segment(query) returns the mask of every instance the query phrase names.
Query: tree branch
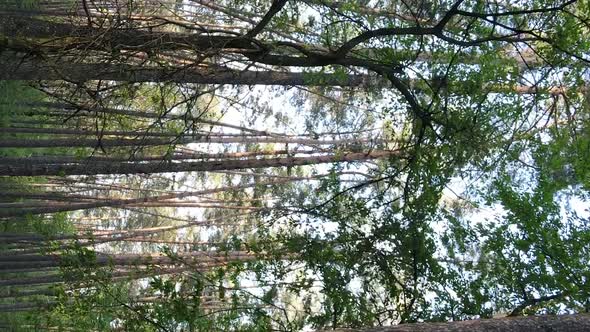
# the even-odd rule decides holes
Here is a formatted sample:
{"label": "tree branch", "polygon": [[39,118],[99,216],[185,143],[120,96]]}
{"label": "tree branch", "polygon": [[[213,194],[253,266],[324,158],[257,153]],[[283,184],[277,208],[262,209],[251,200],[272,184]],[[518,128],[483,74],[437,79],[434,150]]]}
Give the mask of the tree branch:
{"label": "tree branch", "polygon": [[253,29],[248,32],[245,36],[249,38],[253,38],[262,31],[271,20],[275,14],[279,12],[286,4],[288,0],[274,0],[269,10],[262,19]]}
{"label": "tree branch", "polygon": [[538,304],[542,302],[547,302],[553,300],[558,299],[567,295],[565,292],[561,292],[554,295],[549,296],[545,296],[538,298],[529,298],[524,300],[521,304],[514,308],[510,314],[507,316],[510,317],[518,316],[522,315],[522,311],[528,307],[534,305]]}

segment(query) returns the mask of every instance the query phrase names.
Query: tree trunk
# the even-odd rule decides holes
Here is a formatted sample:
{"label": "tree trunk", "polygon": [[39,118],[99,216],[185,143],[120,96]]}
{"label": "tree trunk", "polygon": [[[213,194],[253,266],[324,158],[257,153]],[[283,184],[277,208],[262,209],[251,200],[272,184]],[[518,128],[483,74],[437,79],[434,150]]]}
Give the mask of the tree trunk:
{"label": "tree trunk", "polygon": [[[62,212],[105,207],[120,207],[133,206],[148,203],[160,202],[168,200],[207,195],[234,190],[238,190],[260,186],[266,186],[284,184],[295,181],[317,179],[326,175],[318,175],[309,177],[287,177],[276,180],[263,182],[259,182],[241,185],[216,188],[197,191],[190,191],[165,194],[158,196],[124,199],[104,199],[96,201],[79,203],[70,202],[69,204],[64,204],[46,203],[42,206],[28,209],[0,209],[0,217],[10,217],[21,216],[29,214],[40,214]],[[19,234],[13,237],[7,236],[9,242],[11,240],[20,239]],[[0,236],[0,241],[2,240],[2,236]]]}
{"label": "tree trunk", "polygon": [[[190,121],[197,123],[220,127],[230,128],[263,136],[286,136],[279,133],[275,133],[262,130],[258,130],[222,122],[203,119],[201,116],[194,116],[188,113],[178,114],[173,114],[167,113],[163,114],[147,111],[140,111],[136,110],[106,107],[98,107],[89,105],[69,103],[45,102],[23,102],[11,104],[20,107],[39,107],[51,109],[55,109],[64,113],[57,113],[56,115],[70,118],[77,116],[89,116],[102,113],[111,114],[116,114],[138,118],[175,120]],[[53,113],[48,113],[41,110],[27,110],[33,115],[47,115]],[[63,125],[63,122],[58,125]]]}
{"label": "tree trunk", "polygon": [[143,174],[177,172],[186,172],[232,170],[253,168],[286,167],[341,162],[362,161],[383,158],[399,154],[399,152],[385,151],[366,152],[303,157],[293,157],[258,159],[230,160],[173,163],[167,162],[132,163],[97,163],[89,165],[84,164],[66,165],[37,165],[33,164],[13,165],[0,165],[0,176],[36,176],[65,175],[87,175],[110,174]]}
{"label": "tree trunk", "polygon": [[382,143],[379,141],[375,141],[368,139],[351,139],[329,140],[322,140],[306,138],[288,137],[273,137],[237,136],[233,137],[213,136],[208,136],[205,134],[197,134],[192,137],[184,137],[180,134],[178,139],[170,138],[171,139],[160,138],[105,138],[101,139],[75,138],[32,139],[0,139],[0,148],[40,148],[63,147],[87,147],[92,148],[101,146],[106,147],[137,146],[155,146],[175,144],[206,143],[217,143],[221,144],[236,143],[275,143],[292,144],[315,145],[334,145],[368,143],[366,142]]}
{"label": "tree trunk", "polygon": [[329,331],[352,332],[456,332],[461,332],[465,331],[474,332],[489,332],[493,331],[520,332],[539,332],[543,331],[550,332],[567,332],[590,331],[590,315],[586,314],[579,314],[575,315],[553,315],[503,318],[476,320],[454,322],[442,323],[422,323],[406,324],[384,327],[379,327],[364,329],[338,329]]}
{"label": "tree trunk", "polygon": [[[191,66],[166,68],[110,63],[76,63],[63,60],[56,62],[45,62],[30,59],[22,60],[12,55],[0,57],[0,80],[67,80],[73,82],[84,82],[94,80],[122,81],[131,83],[152,82],[192,83],[199,84],[242,85],[312,86],[369,87],[378,88],[390,85],[384,78],[368,75],[343,75],[320,73],[265,71],[239,71],[226,68],[197,67]],[[568,91],[568,88],[555,86],[541,87],[486,84],[482,87],[490,92],[527,95],[532,94],[546,94],[554,96],[561,95]],[[405,80],[405,85],[412,87],[420,84],[424,85],[426,81],[418,79]],[[450,82],[448,86],[460,88],[468,82]],[[587,85],[575,89],[579,93],[585,93],[590,89]]]}
{"label": "tree trunk", "polygon": [[21,59],[13,54],[8,54],[0,58],[0,80],[68,80],[74,82],[83,82],[93,80],[100,80],[121,81],[137,83],[142,82],[162,82],[214,84],[251,85],[274,85],[293,86],[297,85],[318,86],[374,86],[378,80],[368,75],[341,75],[316,73],[263,71],[240,71],[222,68],[197,67],[193,66],[164,68],[111,63],[77,63],[61,60],[54,62],[46,62],[30,59]]}
{"label": "tree trunk", "polygon": [[256,151],[218,153],[185,152],[181,152],[169,156],[165,155],[159,155],[124,157],[94,156],[86,157],[78,157],[59,155],[36,156],[26,157],[0,157],[0,164],[76,164],[82,164],[100,162],[136,162],[159,161],[172,161],[208,159],[231,159],[262,156],[270,156],[308,154],[316,154],[320,151],[295,149],[292,150]]}
{"label": "tree trunk", "polygon": [[[140,266],[161,265],[174,265],[179,263],[179,262],[167,256],[158,254],[118,254],[116,255],[99,255],[93,260],[86,263],[88,267],[101,266]],[[14,256],[0,256],[0,271],[9,271],[13,272],[20,271],[24,269],[55,268],[62,266],[69,266],[69,262],[56,255],[18,255]],[[244,251],[218,252],[196,252],[184,253],[178,256],[183,260],[202,267],[221,266],[229,262],[234,262],[252,260],[257,259],[254,255]]]}
{"label": "tree trunk", "polygon": [[211,49],[220,50],[227,48],[232,49],[241,49],[249,51],[259,51],[258,47],[249,38],[232,36],[225,36],[205,34],[154,31],[138,28],[133,29],[109,28],[99,28],[48,21],[29,17],[25,18],[16,16],[5,16],[0,21],[0,34],[17,41],[19,37],[42,40],[49,38],[58,40],[54,42],[46,42],[40,48],[44,50],[49,46],[50,51],[52,43],[58,46],[55,50],[59,52],[68,47],[67,43],[62,42],[63,38],[68,38],[77,48],[84,49],[108,50],[113,51],[127,49],[149,51],[156,50],[165,50],[170,51],[184,49],[189,49],[204,52]]}

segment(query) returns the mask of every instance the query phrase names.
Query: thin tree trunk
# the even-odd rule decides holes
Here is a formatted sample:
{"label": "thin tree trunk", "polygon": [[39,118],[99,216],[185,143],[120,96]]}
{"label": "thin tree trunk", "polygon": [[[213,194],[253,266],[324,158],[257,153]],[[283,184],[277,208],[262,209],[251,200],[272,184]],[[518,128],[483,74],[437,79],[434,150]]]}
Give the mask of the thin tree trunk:
{"label": "thin tree trunk", "polygon": [[156,202],[144,203],[129,205],[127,206],[134,207],[192,207],[212,209],[240,210],[247,210],[258,211],[267,210],[269,209],[264,207],[246,206],[227,205],[213,204],[206,204],[194,202]]}
{"label": "thin tree trunk", "polygon": [[50,288],[33,289],[25,290],[16,290],[14,288],[10,289],[8,293],[0,295],[0,298],[16,298],[34,296],[47,296],[49,297],[54,296],[58,293],[56,291]]}
{"label": "thin tree trunk", "polygon": [[69,164],[75,163],[82,164],[98,162],[135,162],[158,161],[197,160],[202,159],[206,160],[211,159],[234,159],[248,157],[267,156],[271,156],[309,154],[316,154],[320,151],[308,150],[295,150],[253,151],[218,153],[182,152],[168,156],[164,155],[160,155],[129,157],[110,157],[104,156],[76,157],[60,155],[56,155],[21,157],[0,157],[0,164]]}
{"label": "thin tree trunk", "polygon": [[284,137],[254,137],[250,136],[240,137],[223,137],[200,135],[196,135],[193,137],[180,137],[176,139],[146,138],[105,138],[101,139],[73,138],[35,139],[0,139],[0,148],[38,148],[61,147],[87,147],[92,148],[100,146],[105,147],[150,146],[158,146],[174,144],[209,143],[229,144],[230,143],[276,143],[291,144],[314,145],[337,145],[367,143],[382,143],[382,140],[362,139],[356,139],[322,140],[306,138]]}
{"label": "thin tree trunk", "polygon": [[[174,265],[180,262],[167,256],[156,254],[119,254],[117,255],[99,255],[92,261],[87,263],[89,267],[98,266],[134,266],[167,265]],[[55,255],[22,255],[20,256],[0,256],[0,271],[5,272],[17,272],[26,269],[53,268],[64,266],[68,266],[68,262],[62,260],[62,257]],[[252,260],[257,258],[254,255],[243,251],[237,251],[233,252],[193,252],[180,254],[179,257],[184,261],[188,262],[192,265],[197,265],[200,267],[222,266],[229,262],[234,262]]]}
{"label": "thin tree trunk", "polygon": [[[126,280],[143,278],[155,275],[160,275],[173,274],[187,270],[187,267],[178,267],[174,268],[161,268],[154,271],[152,270],[144,270],[134,269],[130,271],[125,270],[123,271],[116,271],[110,274],[111,280],[112,281]],[[0,286],[23,286],[44,285],[62,283],[65,281],[63,275],[59,274],[57,275],[45,275],[41,276],[24,278],[22,277],[10,279],[0,280]],[[196,271],[207,271],[207,268],[197,268]]]}
{"label": "thin tree trunk", "polygon": [[[195,116],[186,113],[180,114],[167,113],[163,114],[155,112],[134,110],[109,107],[98,107],[85,104],[50,102],[25,102],[12,104],[21,107],[39,107],[51,109],[55,109],[66,112],[60,116],[73,116],[77,113],[82,116],[88,116],[88,112],[100,114],[116,114],[138,118],[157,119],[163,119],[189,121],[220,127],[226,127],[263,136],[288,136],[282,134],[248,128],[218,121],[204,119],[200,116]],[[32,110],[33,114],[44,115],[48,113],[38,110]]]}
{"label": "thin tree trunk", "polygon": [[[238,190],[260,186],[278,185],[303,180],[310,180],[326,176],[322,174],[317,176],[307,177],[295,177],[283,178],[273,181],[259,182],[235,186],[230,186],[203,190],[172,193],[149,197],[125,199],[104,199],[90,202],[63,204],[47,203],[43,206],[27,209],[0,209],[0,217],[11,217],[20,216],[28,214],[38,214],[62,212],[96,208],[105,207],[124,207],[147,203],[159,202],[168,200],[207,195],[234,190]],[[15,239],[15,237],[7,237],[10,239]],[[0,234],[0,239],[3,237]]]}
{"label": "thin tree trunk", "polygon": [[[217,132],[201,131],[176,133],[170,132],[155,132],[139,130],[132,131],[112,130],[99,130],[72,129],[49,127],[26,127],[13,126],[9,127],[0,127],[0,132],[18,134],[38,134],[61,135],[67,136],[71,135],[82,136],[98,136],[102,137],[107,136],[147,137],[160,137],[183,138],[206,137],[246,137],[275,136],[288,138],[289,137],[295,138],[308,136],[310,135],[302,135],[260,134],[256,135],[252,134],[222,133]],[[335,133],[332,135],[337,135],[340,133]]]}
{"label": "thin tree trunk", "polygon": [[12,304],[0,304],[0,312],[13,312],[30,311],[48,306],[52,304],[53,303],[36,304],[38,303],[16,303]]}
{"label": "thin tree trunk", "polygon": [[127,174],[144,174],[174,172],[189,172],[247,169],[252,168],[285,167],[341,162],[364,161],[374,159],[386,158],[395,155],[400,155],[400,152],[382,151],[374,151],[365,153],[348,153],[329,155],[302,157],[293,157],[258,159],[228,160],[172,163],[164,162],[140,163],[98,163],[86,165],[37,165],[33,164],[13,165],[0,165],[0,176],[34,176],[69,175]]}

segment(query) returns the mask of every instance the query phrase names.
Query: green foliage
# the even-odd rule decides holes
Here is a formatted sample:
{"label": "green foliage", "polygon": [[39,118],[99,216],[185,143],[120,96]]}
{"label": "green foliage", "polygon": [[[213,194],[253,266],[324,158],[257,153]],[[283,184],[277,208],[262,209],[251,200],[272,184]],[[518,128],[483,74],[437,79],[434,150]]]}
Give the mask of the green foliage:
{"label": "green foliage", "polygon": [[[253,127],[280,127],[290,134],[302,130],[310,137],[368,137],[371,144],[305,147],[338,158],[348,153],[392,149],[398,152],[380,161],[313,168],[311,176],[329,169],[330,174],[316,182],[300,181],[228,191],[214,197],[222,202],[251,203],[259,214],[233,216],[222,210],[191,211],[190,216],[224,220],[224,225],[213,224],[138,240],[207,238],[211,243],[167,245],[160,249],[172,263],[157,265],[147,255],[143,264],[119,266],[91,248],[92,241],[73,244],[55,241],[39,250],[59,257],[63,286],[57,287],[54,304],[34,296],[47,309],[25,318],[31,326],[81,330],[178,331],[289,331],[307,328],[353,328],[402,322],[463,320],[505,314],[514,315],[589,311],[589,233],[587,212],[590,184],[590,145],[588,75],[588,1],[549,13],[531,10],[555,5],[554,1],[512,2],[494,8],[481,1],[411,2],[315,1],[289,2],[257,37],[242,38],[244,23],[227,33],[231,42],[251,43],[251,47],[231,47],[231,51],[193,48],[166,40],[151,41],[165,50],[142,45],[104,57],[112,47],[108,33],[92,42],[108,49],[97,51],[89,44],[77,61],[128,64],[145,60],[151,69],[177,66],[176,76],[196,65],[227,66],[236,69],[269,66],[262,61],[266,55],[324,61],[327,65],[292,69],[274,65],[272,70],[303,73],[305,86],[297,92],[275,89],[276,101],[251,86],[249,98],[241,98],[245,88],[173,83],[174,77],[157,78],[165,83],[62,82],[63,86],[37,84],[52,92],[60,90],[71,101],[116,111],[110,113],[85,110],[65,122],[65,128],[179,134],[213,129],[198,120],[216,120],[229,108],[249,109],[240,119]],[[286,164],[288,169],[233,175],[182,175],[182,181],[163,176],[146,179],[99,177],[103,184],[125,184],[140,197],[166,192],[208,185],[235,186],[255,183],[264,177],[309,176],[305,168]],[[23,101],[44,101],[48,99],[24,83],[0,82],[0,126],[9,126],[24,120],[44,128],[56,120],[45,107],[33,114]],[[91,155],[131,158],[159,154],[170,164],[176,148],[172,146],[93,149],[1,149],[2,156],[66,155],[80,161]],[[239,20],[254,24],[264,15],[270,1],[227,0],[197,9],[198,18],[223,29]],[[1,220],[2,231],[52,236],[77,233],[67,214]],[[186,222],[182,216],[165,216],[169,210],[131,206],[154,219],[112,211],[106,216],[124,218],[113,229],[122,230]],[[111,32],[139,24],[150,25],[144,32],[187,31],[197,29],[192,19],[182,23],[127,22],[119,15],[108,16]],[[330,89],[325,79],[346,82],[352,73],[381,77],[388,86]],[[37,193],[30,184],[41,179],[0,179],[0,189]],[[155,245],[124,244],[104,246],[119,252],[154,251]],[[196,255],[225,253],[223,259],[210,259],[203,265],[183,254],[190,251]],[[436,24],[455,3],[464,11],[441,26]],[[1,139],[51,138],[47,135],[1,133]],[[235,151],[272,151],[276,146],[252,144]],[[134,1],[130,9],[134,16],[155,18]],[[230,258],[233,251],[247,251],[244,261]],[[348,41],[356,46],[344,55],[337,51]],[[127,109],[150,113],[145,117],[122,114]],[[62,47],[74,58],[81,45]],[[382,143],[374,132],[377,126],[389,142]],[[224,35],[222,31],[212,30],[211,39]],[[37,1],[18,1],[29,8]],[[65,56],[46,47],[47,54]],[[280,104],[290,98],[292,109]],[[28,201],[17,197],[8,204]],[[62,170],[60,177],[75,179]],[[187,13],[170,10],[180,18]]]}

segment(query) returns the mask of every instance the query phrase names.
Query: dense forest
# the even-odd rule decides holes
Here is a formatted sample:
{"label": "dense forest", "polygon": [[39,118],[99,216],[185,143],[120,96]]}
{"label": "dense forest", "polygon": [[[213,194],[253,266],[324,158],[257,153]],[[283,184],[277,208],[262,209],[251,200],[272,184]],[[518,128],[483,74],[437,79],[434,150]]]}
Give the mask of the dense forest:
{"label": "dense forest", "polygon": [[590,331],[590,0],[0,0],[0,331]]}

